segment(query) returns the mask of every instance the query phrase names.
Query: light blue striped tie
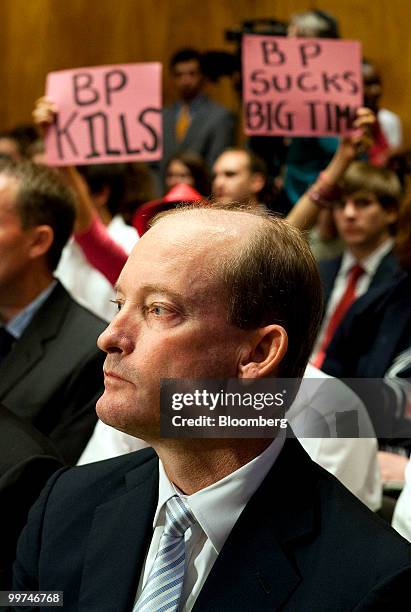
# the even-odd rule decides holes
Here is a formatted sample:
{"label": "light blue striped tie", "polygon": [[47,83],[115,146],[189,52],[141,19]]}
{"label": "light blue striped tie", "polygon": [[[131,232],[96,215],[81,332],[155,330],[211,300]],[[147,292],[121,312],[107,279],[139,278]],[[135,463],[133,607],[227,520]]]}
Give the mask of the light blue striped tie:
{"label": "light blue striped tie", "polygon": [[184,535],[186,531],[194,522],[195,518],[180,497],[176,495],[169,499],[166,505],[166,520],[164,530],[159,543],[159,548],[151,571],[141,594],[132,612],[173,612],[178,610],[183,585],[185,566],[185,544]]}

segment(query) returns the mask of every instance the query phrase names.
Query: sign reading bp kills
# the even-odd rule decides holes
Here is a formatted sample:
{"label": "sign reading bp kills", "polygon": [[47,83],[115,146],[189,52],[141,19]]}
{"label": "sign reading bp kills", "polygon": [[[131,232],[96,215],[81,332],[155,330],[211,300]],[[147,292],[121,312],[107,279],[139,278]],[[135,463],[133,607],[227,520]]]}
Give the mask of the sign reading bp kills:
{"label": "sign reading bp kills", "polygon": [[46,148],[48,164],[52,166],[136,161],[152,161],[160,159],[162,154],[161,83],[161,63],[143,63],[138,64],[115,65],[67,70],[50,73],[47,78],[46,94],[57,105],[58,111],[55,121],[48,130],[46,138]]}
{"label": "sign reading bp kills", "polygon": [[357,108],[363,104],[361,66],[361,47],[359,42],[338,40],[276,37],[253,35],[248,35],[243,38],[242,56],[243,64],[244,123],[246,135],[319,136],[347,133],[351,129]]}

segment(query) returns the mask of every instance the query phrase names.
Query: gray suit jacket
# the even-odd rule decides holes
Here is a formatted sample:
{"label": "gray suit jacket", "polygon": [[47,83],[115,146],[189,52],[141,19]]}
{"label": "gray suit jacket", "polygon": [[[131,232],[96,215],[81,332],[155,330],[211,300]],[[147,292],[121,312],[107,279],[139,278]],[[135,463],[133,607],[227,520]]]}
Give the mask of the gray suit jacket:
{"label": "gray suit jacket", "polygon": [[202,156],[210,168],[221,151],[234,144],[235,118],[232,112],[203,95],[195,99],[195,105],[191,122],[186,134],[182,142],[176,142],[176,122],[178,114],[178,105],[174,104],[163,108],[163,151],[162,172],[170,157],[180,151],[190,150]]}
{"label": "gray suit jacket", "polygon": [[0,365],[0,400],[8,409],[30,422],[41,432],[52,440],[62,457],[69,463],[76,462],[91,435],[96,421],[95,404],[103,389],[102,367],[105,355],[96,347],[97,337],[108,325],[74,301],[59,282],[47,300],[37,312],[19,340]]}

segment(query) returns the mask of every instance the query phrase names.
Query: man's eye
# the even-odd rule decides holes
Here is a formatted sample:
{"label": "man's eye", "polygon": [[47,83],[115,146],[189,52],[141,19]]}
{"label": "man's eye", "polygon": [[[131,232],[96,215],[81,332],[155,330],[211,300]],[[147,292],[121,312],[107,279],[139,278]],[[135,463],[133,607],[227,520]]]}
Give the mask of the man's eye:
{"label": "man's eye", "polygon": [[150,314],[154,315],[155,317],[159,317],[168,315],[172,314],[170,310],[162,305],[154,304],[147,307],[147,312]]}
{"label": "man's eye", "polygon": [[117,312],[119,312],[123,306],[123,302],[121,302],[118,300],[110,300],[110,302],[114,304],[117,308]]}

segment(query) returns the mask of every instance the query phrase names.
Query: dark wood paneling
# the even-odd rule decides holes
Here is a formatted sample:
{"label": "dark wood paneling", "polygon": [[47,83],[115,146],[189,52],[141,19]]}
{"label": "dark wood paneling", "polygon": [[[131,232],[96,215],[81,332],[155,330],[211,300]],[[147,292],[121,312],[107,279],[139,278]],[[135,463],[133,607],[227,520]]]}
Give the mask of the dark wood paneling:
{"label": "dark wood paneling", "polygon": [[[330,0],[315,3],[301,0],[147,0],[16,0],[1,0],[0,77],[2,85],[0,103],[0,128],[10,127],[16,123],[29,120],[33,101],[43,93],[45,78],[48,71],[63,68],[124,62],[159,60],[166,64],[171,53],[182,46],[192,45],[202,49],[233,49],[230,44],[224,42],[223,31],[246,18],[271,17],[287,19],[292,12],[315,6],[334,13],[340,20],[342,33],[346,38],[356,38],[362,40],[365,54],[377,62],[382,72],[385,86],[384,105],[402,116],[408,142],[411,143],[411,80],[408,66],[411,55],[411,23],[409,2],[401,0]],[[214,95],[232,108],[236,108],[236,99],[227,80],[223,80],[220,84],[211,88]],[[169,99],[171,93],[169,81],[165,75],[165,98]]]}

